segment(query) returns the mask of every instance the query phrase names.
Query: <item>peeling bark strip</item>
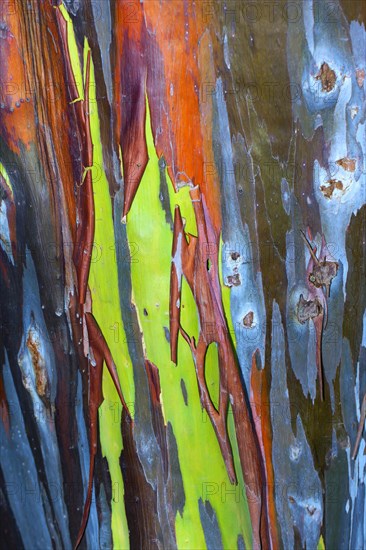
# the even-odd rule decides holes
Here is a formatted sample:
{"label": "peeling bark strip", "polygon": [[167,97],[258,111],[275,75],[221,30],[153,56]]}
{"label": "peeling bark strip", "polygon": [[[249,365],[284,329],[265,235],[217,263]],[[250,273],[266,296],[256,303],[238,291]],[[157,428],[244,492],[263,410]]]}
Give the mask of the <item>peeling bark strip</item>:
{"label": "peeling bark strip", "polygon": [[84,92],[84,99],[78,97],[77,87],[72,67],[67,35],[67,23],[60,10],[56,8],[56,16],[65,58],[66,73],[70,80],[70,104],[75,105],[75,113],[79,135],[82,145],[82,180],[78,186],[77,205],[78,221],[74,246],[73,259],[78,274],[78,292],[80,308],[83,322],[86,327],[86,352],[88,359],[89,394],[88,392],[90,444],[88,488],[80,528],[75,545],[76,549],[83,538],[89,516],[92,494],[95,459],[97,450],[98,432],[97,424],[98,420],[98,410],[104,399],[102,392],[102,381],[103,365],[105,361],[123,407],[131,420],[129,411],[122,393],[115,364],[105,339],[91,313],[91,297],[87,293],[91,259],[93,250],[95,226],[95,215],[92,174],[93,162],[93,146],[90,123],[90,104],[89,100],[90,88],[91,50],[87,52]]}
{"label": "peeling bark strip", "polygon": [[77,124],[82,147],[82,182],[76,184],[78,189],[77,204],[77,209],[79,221],[76,231],[76,240],[74,246],[73,259],[78,275],[79,304],[85,303],[94,238],[95,223],[92,175],[93,157],[93,146],[91,135],[89,111],[90,107],[89,101],[91,53],[89,49],[87,56],[86,74],[84,90],[84,99],[78,97],[78,93],[70,57],[67,36],[67,23],[60,10],[56,8],[56,15],[65,58],[66,74],[68,78],[70,103],[74,105]]}
{"label": "peeling bark strip", "polygon": [[269,386],[267,379],[268,374],[265,369],[260,369],[257,363],[257,351],[253,356],[252,360],[251,377],[251,390],[250,401],[252,404],[253,416],[262,454],[267,488],[266,497],[267,501],[268,519],[271,548],[275,549],[280,547],[280,542],[276,515],[274,475],[272,460],[272,443],[273,435],[271,427],[270,414]]}
{"label": "peeling bark strip", "polygon": [[89,347],[89,397],[88,395],[89,407],[90,437],[90,448],[89,477],[87,493],[80,530],[78,536],[75,546],[77,549],[82,539],[86,526],[90,509],[92,493],[95,458],[97,450],[98,432],[98,410],[104,399],[102,391],[102,385],[103,363],[106,363],[120,399],[130,421],[132,421],[130,413],[123,397],[115,365],[112,358],[110,351],[102,334],[94,318],[91,313],[86,312],[85,315],[86,324],[88,329]]}
{"label": "peeling bark strip", "polygon": [[324,375],[322,354],[323,346],[323,332],[327,325],[328,306],[327,301],[330,296],[330,289],[332,281],[336,276],[338,271],[338,262],[326,260],[328,252],[328,259],[330,255],[323,235],[320,254],[323,258],[323,262],[319,260],[316,255],[317,249],[311,246],[305,234],[302,231],[302,236],[307,247],[310,253],[310,257],[307,269],[309,293],[312,299],[305,302],[301,294],[297,309],[297,315],[300,323],[304,323],[306,319],[311,319],[314,323],[316,334],[316,361],[318,376],[320,393],[320,397],[323,402],[324,398]]}
{"label": "peeling bark strip", "polygon": [[[211,223],[205,200],[197,186],[190,190],[199,235],[186,234],[179,207],[175,208],[171,280],[171,347],[172,359],[177,356],[178,329],[191,349],[195,364],[197,379],[202,406],[206,409],[215,431],[231,482],[237,483],[227,425],[227,418],[229,398],[233,412],[240,458],[243,471],[252,523],[254,548],[269,548],[269,538],[265,483],[262,474],[262,460],[256,433],[251,421],[237,366],[230,341],[223,311],[218,273],[218,238]],[[189,284],[197,306],[200,324],[200,331],[197,344],[180,323],[181,284],[183,275]],[[205,378],[205,358],[208,347],[213,342],[217,343],[219,362],[219,401],[217,410],[211,399]]]}

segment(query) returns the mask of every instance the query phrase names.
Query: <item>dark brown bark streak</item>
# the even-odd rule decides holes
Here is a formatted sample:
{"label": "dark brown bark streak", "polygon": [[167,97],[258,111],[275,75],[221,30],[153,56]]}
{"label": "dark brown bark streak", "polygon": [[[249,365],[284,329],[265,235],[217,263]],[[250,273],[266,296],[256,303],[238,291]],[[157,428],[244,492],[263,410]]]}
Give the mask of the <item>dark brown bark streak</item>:
{"label": "dark brown bark streak", "polygon": [[69,89],[71,104],[74,104],[77,123],[82,145],[82,165],[83,172],[82,181],[78,186],[77,209],[79,224],[76,230],[73,259],[76,268],[78,280],[78,295],[83,324],[86,328],[88,343],[88,365],[89,393],[88,397],[89,417],[90,457],[88,488],[80,528],[75,545],[76,549],[83,538],[89,516],[92,494],[95,459],[97,451],[98,433],[98,410],[104,399],[102,392],[102,380],[103,366],[105,362],[112,378],[123,407],[130,419],[131,416],[122,393],[115,364],[105,339],[96,321],[91,312],[91,297],[88,291],[88,283],[95,231],[95,217],[92,174],[93,160],[93,147],[90,124],[90,103],[89,99],[91,56],[90,49],[87,54],[85,83],[84,88],[84,99],[78,97],[77,88],[72,68],[67,38],[67,23],[59,9],[56,9],[56,16],[64,53],[65,68],[69,79]]}
{"label": "dark brown bark streak", "polygon": [[[208,413],[217,437],[231,483],[237,482],[229,436],[227,429],[227,417],[229,397],[233,412],[240,460],[243,471],[249,508],[252,522],[254,548],[270,548],[265,487],[262,458],[256,433],[252,424],[226,324],[221,299],[218,272],[218,239],[213,229],[205,202],[198,185],[190,190],[199,236],[188,235],[188,243],[179,207],[175,208],[171,279],[171,356],[173,361],[177,356],[178,328],[190,347],[194,359],[199,390],[202,405]],[[187,279],[197,306],[200,323],[200,332],[197,345],[180,324],[181,280],[183,275]],[[214,405],[209,394],[205,379],[205,356],[209,345],[214,342],[218,345],[220,383],[218,411]]]}

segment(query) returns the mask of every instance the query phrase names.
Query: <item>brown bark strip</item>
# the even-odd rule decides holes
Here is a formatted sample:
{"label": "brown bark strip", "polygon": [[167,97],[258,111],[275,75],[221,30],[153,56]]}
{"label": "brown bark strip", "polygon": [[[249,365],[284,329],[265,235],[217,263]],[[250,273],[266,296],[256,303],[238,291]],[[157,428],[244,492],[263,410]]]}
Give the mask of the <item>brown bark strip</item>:
{"label": "brown bark strip", "polygon": [[268,374],[265,369],[261,369],[257,367],[256,353],[254,353],[252,359],[251,384],[251,400],[256,428],[263,458],[263,462],[267,486],[267,491],[266,495],[267,501],[268,518],[269,530],[272,547],[276,549],[280,547],[280,543],[277,520],[274,490],[275,485],[272,458],[272,433],[270,413],[270,403],[269,386],[267,378]]}
{"label": "brown bark strip", "polygon": [[83,537],[89,516],[92,494],[95,458],[97,452],[98,430],[98,410],[104,399],[102,392],[102,381],[103,365],[105,361],[124,409],[131,420],[131,415],[129,411],[122,392],[115,364],[107,343],[96,321],[91,312],[91,301],[87,304],[88,292],[88,283],[95,231],[95,216],[92,173],[93,159],[93,147],[90,124],[90,104],[89,99],[91,54],[90,49],[87,54],[85,83],[84,88],[84,99],[79,98],[71,63],[67,37],[67,23],[59,9],[56,9],[56,17],[64,53],[66,71],[69,81],[70,103],[74,105],[77,125],[82,146],[82,152],[83,174],[81,183],[78,185],[77,210],[79,221],[76,231],[74,246],[73,261],[76,267],[78,282],[78,296],[83,322],[86,326],[86,336],[88,343],[88,365],[89,393],[88,400],[89,412],[90,458],[88,488],[80,527],[75,545],[77,549]]}
{"label": "brown bark strip", "polygon": [[97,353],[102,355],[110,374],[122,404],[132,422],[132,418],[122,392],[116,367],[111,353],[103,334],[96,321],[92,313],[86,312],[85,314],[85,318],[88,330],[89,342],[89,346],[93,351],[97,349]]}
{"label": "brown bark strip", "polygon": [[64,57],[67,75],[69,79],[69,86],[70,102],[74,105],[76,118],[82,146],[83,178],[78,186],[77,209],[79,219],[74,246],[73,260],[77,270],[79,303],[84,305],[86,298],[86,294],[93,248],[95,225],[93,187],[91,170],[93,163],[93,147],[91,135],[89,109],[90,66],[91,54],[89,49],[87,56],[86,75],[84,91],[84,100],[78,97],[78,93],[69,53],[67,37],[67,24],[59,9],[56,9],[56,16],[61,40],[64,51]]}
{"label": "brown bark strip", "polygon": [[156,495],[150,483],[146,480],[143,467],[139,458],[134,438],[132,426],[128,419],[127,415],[122,410],[122,428],[123,448],[120,459],[121,468],[123,475],[125,490],[124,500],[129,531],[130,547],[138,549],[157,550],[161,548],[160,540],[161,536],[159,524],[157,520],[158,516],[158,508]]}
{"label": "brown bark strip", "polygon": [[109,349],[104,337],[96,321],[91,313],[85,312],[85,318],[88,330],[90,356],[89,359],[89,415],[90,440],[90,459],[88,488],[83,513],[82,520],[75,546],[75,550],[78,547],[83,537],[89,516],[92,494],[95,459],[97,451],[98,427],[98,410],[104,399],[102,391],[102,385],[103,363],[105,361],[114,383],[124,409],[131,421],[131,416],[123,396],[118,378],[117,372]]}
{"label": "brown bark strip", "polygon": [[[172,313],[171,326],[174,330],[171,335],[171,356],[176,359],[178,334],[177,325],[190,346],[195,364],[198,385],[202,405],[208,413],[217,437],[231,483],[237,482],[233,461],[233,456],[227,429],[227,415],[229,398],[233,412],[240,459],[245,481],[247,498],[252,522],[254,548],[271,548],[266,507],[266,490],[264,482],[262,458],[257,437],[250,416],[227,328],[222,305],[218,272],[218,236],[214,231],[204,199],[197,185],[190,192],[196,219],[198,231],[198,236],[186,235],[179,207],[175,208],[172,260],[173,267],[171,271],[171,300],[170,309]],[[197,345],[194,340],[187,335],[180,323],[180,295],[181,279],[183,274],[189,284],[197,306],[200,324],[200,332]],[[205,380],[205,358],[208,346],[214,342],[218,345],[220,382],[218,411],[213,405]]]}
{"label": "brown bark strip", "polygon": [[150,361],[146,359],[145,362],[145,367],[148,379],[149,390],[151,405],[152,422],[154,431],[161,453],[164,476],[164,481],[166,484],[169,468],[169,461],[167,443],[167,436],[166,427],[164,421],[160,396],[161,391],[159,373],[158,368]]}
{"label": "brown bark strip", "polygon": [[[176,365],[177,361],[177,345],[180,326],[180,306],[181,292],[180,287],[182,278],[178,279],[177,269],[175,264],[173,261],[171,265],[170,286],[170,330],[171,352],[171,359]],[[176,246],[176,241],[174,237],[173,242],[173,258],[175,257],[176,250],[174,250]]]}
{"label": "brown bark strip", "polygon": [[122,158],[124,187],[124,203],[122,217],[124,222],[129,211],[148,162],[148,155],[145,132],[146,114],[146,93],[147,65],[146,58],[148,50],[142,39],[145,25],[143,12],[144,8],[141,3],[135,1],[135,17],[130,20],[126,18],[124,2],[115,2],[115,24],[116,64],[114,93],[116,109],[116,123],[115,134],[116,142],[120,145]]}
{"label": "brown bark strip", "polygon": [[98,350],[94,350],[94,366],[89,359],[89,424],[90,452],[89,475],[87,493],[86,499],[84,505],[82,520],[76,542],[74,548],[78,548],[84,534],[88,519],[90,510],[92,495],[93,481],[95,458],[97,451],[98,423],[98,409],[103,401],[101,382],[103,366],[103,355]]}

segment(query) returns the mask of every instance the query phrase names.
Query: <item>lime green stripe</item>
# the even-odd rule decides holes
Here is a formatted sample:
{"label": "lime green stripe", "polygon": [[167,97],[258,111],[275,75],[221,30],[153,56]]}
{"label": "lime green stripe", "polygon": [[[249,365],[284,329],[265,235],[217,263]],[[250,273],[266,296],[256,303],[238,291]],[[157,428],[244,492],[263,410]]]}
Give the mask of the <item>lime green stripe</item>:
{"label": "lime green stripe", "polygon": [[76,41],[75,34],[72,21],[64,5],[62,3],[58,8],[63,16],[67,23],[67,36],[68,46],[72,67],[72,69],[76,84],[78,92],[79,98],[82,99],[84,98],[84,90],[82,74],[82,69],[80,65],[79,58],[78,49]]}
{"label": "lime green stripe", "polygon": [[0,173],[4,179],[11,190],[13,193],[13,189],[11,184],[10,179],[4,166],[0,161]]}
{"label": "lime green stripe", "polygon": [[[95,93],[94,65],[91,61],[90,88],[90,120],[92,139],[94,147],[92,175],[93,179],[96,223],[95,229],[94,250],[89,279],[94,315],[105,337],[115,361],[123,393],[133,412],[134,384],[132,367],[129,357],[119,304],[119,297],[112,210],[108,182],[104,173],[99,121]],[[119,459],[123,447],[120,427],[121,415],[121,406],[115,388],[107,370],[103,370],[103,394],[105,399],[99,411],[101,448],[103,454],[107,459],[112,483],[112,531],[114,548],[129,549],[129,536],[123,496],[124,488]],[[63,6],[61,10],[68,23],[68,44],[72,67],[78,87],[80,97],[83,97],[82,75],[72,22]],[[84,73],[86,66],[86,58],[89,48],[86,40],[84,46]]]}
{"label": "lime green stripe", "polygon": [[[112,211],[108,182],[104,171],[99,120],[95,94],[94,66],[91,62],[90,111],[90,120],[93,145],[93,183],[95,207],[95,224],[94,257],[91,266],[89,281],[92,297],[93,313],[105,337],[115,362],[124,396],[133,413],[134,383],[132,366],[129,356],[120,308],[120,304]],[[121,404],[107,368],[103,370],[103,389],[104,401],[99,411],[101,448],[103,455],[107,458],[113,491],[112,505],[112,531],[114,548],[129,549],[129,536],[124,501],[124,485],[119,460],[123,447],[121,433]],[[87,43],[85,44],[84,68],[86,64]]]}
{"label": "lime green stripe", "polygon": [[[243,484],[234,495],[229,493],[233,488],[229,482],[224,463],[211,422],[201,408],[194,365],[190,349],[180,335],[178,345],[178,366],[170,362],[170,348],[165,336],[164,327],[169,327],[169,297],[172,233],[165,216],[159,197],[159,187],[160,183],[158,161],[154,146],[150,123],[150,115],[148,110],[146,128],[149,162],[127,219],[127,232],[129,241],[139,244],[138,262],[131,265],[131,270],[134,300],[143,334],[148,358],[158,366],[159,370],[164,408],[165,420],[171,422],[176,439],[186,499],[183,517],[177,516],[176,521],[177,544],[179,549],[201,549],[206,547],[199,515],[198,499],[209,500],[217,515],[225,548],[236,548],[238,534],[246,532],[245,542],[250,542],[250,526],[246,500],[241,491]],[[196,234],[196,227],[192,205],[189,196],[189,189],[184,187],[175,195],[170,188],[172,212],[175,204],[180,204],[182,215],[187,221],[186,230]],[[189,335],[197,334],[197,310],[188,287],[183,285],[182,302],[182,322]],[[208,373],[215,372],[215,354],[208,355]],[[181,379],[185,381],[188,397],[188,406],[185,405],[181,390]],[[234,448],[236,464],[240,472],[237,449]],[[234,435],[232,418],[229,418],[229,428]],[[217,385],[217,374],[208,381]],[[147,312],[147,316],[142,313],[144,308]]]}

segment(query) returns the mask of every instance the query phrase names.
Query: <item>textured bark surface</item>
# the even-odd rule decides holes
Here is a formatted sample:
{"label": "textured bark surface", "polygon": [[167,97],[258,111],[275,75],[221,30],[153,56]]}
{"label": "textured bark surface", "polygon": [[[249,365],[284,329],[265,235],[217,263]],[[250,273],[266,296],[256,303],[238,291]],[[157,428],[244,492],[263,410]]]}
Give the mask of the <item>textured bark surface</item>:
{"label": "textured bark surface", "polygon": [[274,2],[163,0],[4,0],[0,5],[0,335],[0,466],[1,548],[66,548],[165,549],[319,548],[360,550],[366,546],[366,449],[364,429],[366,409],[366,321],[365,312],[366,200],[365,7],[359,0]]}

